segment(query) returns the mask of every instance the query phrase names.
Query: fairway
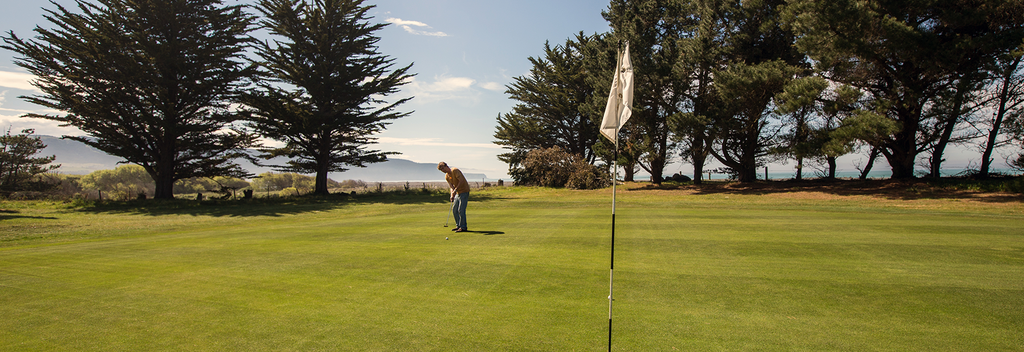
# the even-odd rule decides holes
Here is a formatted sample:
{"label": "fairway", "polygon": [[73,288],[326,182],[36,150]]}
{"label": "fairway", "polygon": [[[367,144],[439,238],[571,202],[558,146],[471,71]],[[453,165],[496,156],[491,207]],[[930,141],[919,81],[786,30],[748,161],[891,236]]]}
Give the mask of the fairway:
{"label": "fairway", "polygon": [[[607,350],[611,190],[581,191],[512,187],[473,191],[468,211],[469,233],[454,233],[444,226],[449,206],[446,195],[379,195],[277,203],[78,207],[40,202],[0,202],[0,346],[1,351],[597,351]],[[1019,198],[901,197],[804,192],[746,192],[639,189],[635,186],[618,188],[613,350],[627,351],[1024,351],[1024,206]]]}

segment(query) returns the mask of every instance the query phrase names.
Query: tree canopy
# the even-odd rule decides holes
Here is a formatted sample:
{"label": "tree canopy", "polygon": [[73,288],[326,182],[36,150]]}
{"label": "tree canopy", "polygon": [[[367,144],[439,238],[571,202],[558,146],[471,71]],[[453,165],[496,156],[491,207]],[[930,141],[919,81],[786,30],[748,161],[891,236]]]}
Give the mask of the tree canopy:
{"label": "tree canopy", "polygon": [[260,0],[256,8],[265,16],[261,23],[274,37],[273,44],[264,41],[256,47],[267,81],[259,83],[259,88],[246,93],[242,99],[249,117],[249,127],[266,137],[284,143],[284,147],[264,149],[266,157],[285,156],[291,159],[286,165],[278,166],[279,170],[316,174],[315,194],[328,194],[328,173],[345,171],[349,167],[363,167],[367,164],[386,161],[388,155],[397,153],[366,149],[367,145],[375,143],[373,135],[383,130],[391,121],[409,115],[395,110],[410,97],[389,103],[382,98],[395,92],[413,76],[409,71],[412,65],[395,68],[393,59],[377,52],[375,45],[380,39],[372,35],[386,24],[371,24],[367,13],[374,6],[363,6],[361,0],[319,0],[311,3],[304,0]]}
{"label": "tree canopy", "polygon": [[32,83],[43,94],[24,97],[27,101],[61,112],[55,115],[31,114],[26,116],[53,120],[78,128],[88,136],[64,136],[141,166],[156,181],[155,198],[173,198],[173,182],[183,178],[225,175],[243,176],[247,173],[230,160],[244,155],[244,148],[252,145],[253,137],[235,128],[237,117],[228,106],[243,83],[255,71],[244,63],[243,56],[253,18],[244,12],[242,6],[224,6],[220,0],[98,0],[94,3],[77,0],[78,13],[58,5],[45,16],[54,28],[35,27],[36,39],[25,40],[12,32],[3,37],[4,47],[21,55],[15,62],[37,77]]}
{"label": "tree canopy", "polygon": [[[939,176],[947,146],[975,142],[984,149],[981,174],[987,174],[994,147],[1013,144],[1020,128],[1019,48],[1024,47],[1024,2],[987,0],[863,1],[766,0],[756,1],[714,0],[657,1],[653,0],[611,0],[603,15],[613,30],[595,36],[606,48],[583,50],[582,71],[594,92],[607,91],[614,60],[608,60],[608,51],[616,42],[629,41],[635,75],[633,116],[623,128],[621,150],[632,159],[621,160],[628,171],[634,163],[646,170],[657,184],[671,153],[677,151],[694,166],[694,181],[700,183],[704,165],[711,156],[742,181],[756,181],[758,166],[786,158],[797,159],[799,177],[806,160],[825,165],[827,177],[835,177],[837,157],[853,152],[868,151],[868,162],[860,167],[864,178],[878,155],[888,160],[894,178],[914,177],[919,155],[929,155],[929,175]],[[597,121],[601,112],[589,108],[603,103],[603,95],[595,94],[595,99],[577,105],[578,110],[562,109],[543,120],[523,118],[514,111],[499,118],[498,133],[525,137],[518,139],[503,137],[502,143],[514,151],[499,158],[507,163],[545,145],[530,141],[548,130],[578,119],[568,111],[581,111]],[[562,94],[552,85],[518,85],[510,94],[515,100],[553,101]],[[610,147],[599,138],[589,149],[610,164]],[[993,114],[991,120],[979,117],[983,113]],[[543,82],[538,74],[527,78]]]}
{"label": "tree canopy", "polygon": [[510,113],[498,116],[495,135],[496,144],[505,146],[510,152],[499,155],[499,159],[509,164],[510,172],[514,172],[522,163],[529,151],[560,146],[565,152],[579,156],[585,161],[592,164],[597,157],[592,148],[598,139],[597,125],[586,110],[588,102],[594,99],[594,88],[588,81],[590,74],[584,64],[584,56],[588,46],[596,45],[596,38],[579,33],[564,44],[552,47],[549,43],[544,43],[544,57],[529,57],[532,67],[529,74],[514,78],[507,91],[511,99],[518,101]]}

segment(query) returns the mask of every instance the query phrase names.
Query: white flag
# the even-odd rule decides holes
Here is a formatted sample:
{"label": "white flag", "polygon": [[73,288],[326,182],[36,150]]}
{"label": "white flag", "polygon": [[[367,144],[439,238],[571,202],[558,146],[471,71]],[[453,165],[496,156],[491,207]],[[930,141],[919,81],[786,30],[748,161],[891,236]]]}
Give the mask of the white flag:
{"label": "white flag", "polygon": [[633,98],[633,69],[630,61],[629,50],[629,45],[627,41],[624,51],[623,51],[617,61],[617,65],[608,100],[600,129],[600,132],[618,146],[617,133],[630,117],[632,113],[631,107]]}

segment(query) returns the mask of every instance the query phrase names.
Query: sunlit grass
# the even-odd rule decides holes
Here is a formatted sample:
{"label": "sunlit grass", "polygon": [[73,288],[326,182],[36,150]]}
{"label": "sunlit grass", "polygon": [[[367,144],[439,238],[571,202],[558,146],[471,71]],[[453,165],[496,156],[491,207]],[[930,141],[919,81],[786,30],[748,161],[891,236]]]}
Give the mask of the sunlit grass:
{"label": "sunlit grass", "polygon": [[[456,234],[443,227],[448,211],[447,197],[435,194],[350,196],[257,202],[179,202],[117,203],[82,206],[43,202],[0,202],[0,350],[371,350],[430,351],[473,350],[597,351],[607,349],[607,309],[611,190],[578,191],[525,188],[504,188],[473,192],[469,210],[471,233]],[[666,191],[620,187],[617,200],[614,350],[628,351],[691,350],[1013,351],[1024,344],[1024,205],[1017,202],[934,198],[909,200],[865,195]]]}

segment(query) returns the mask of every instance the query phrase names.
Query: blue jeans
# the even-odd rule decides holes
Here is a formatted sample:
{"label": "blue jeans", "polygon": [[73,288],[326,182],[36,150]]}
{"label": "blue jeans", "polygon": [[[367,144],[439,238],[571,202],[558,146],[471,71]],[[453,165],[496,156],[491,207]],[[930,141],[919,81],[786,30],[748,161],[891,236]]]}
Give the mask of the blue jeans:
{"label": "blue jeans", "polygon": [[457,195],[454,199],[453,210],[452,210],[456,225],[456,228],[460,228],[466,230],[468,230],[466,219],[466,211],[467,205],[469,198],[469,192],[465,192]]}

